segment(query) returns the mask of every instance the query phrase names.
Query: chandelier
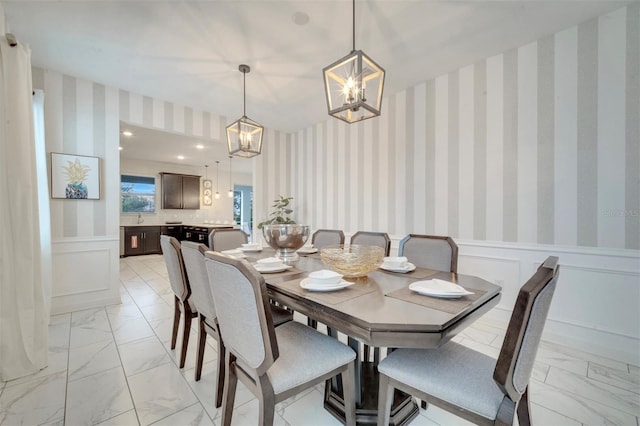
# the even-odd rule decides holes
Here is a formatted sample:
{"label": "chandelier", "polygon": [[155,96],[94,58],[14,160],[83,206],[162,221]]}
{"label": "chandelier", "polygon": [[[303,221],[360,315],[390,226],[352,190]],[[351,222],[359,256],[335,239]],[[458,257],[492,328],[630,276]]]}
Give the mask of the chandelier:
{"label": "chandelier", "polygon": [[353,123],[380,115],[385,74],[385,70],[363,52],[355,49],[355,0],[352,0],[352,36],[353,43],[351,53],[323,69],[323,74],[328,110],[328,114],[349,123]]}
{"label": "chandelier", "polygon": [[250,72],[250,67],[242,63],[239,67],[239,71],[243,73],[243,116],[239,119],[226,127],[228,150],[229,154],[235,156],[249,158],[260,154],[262,147],[262,141],[264,130],[263,126],[248,118],[246,114],[246,74]]}

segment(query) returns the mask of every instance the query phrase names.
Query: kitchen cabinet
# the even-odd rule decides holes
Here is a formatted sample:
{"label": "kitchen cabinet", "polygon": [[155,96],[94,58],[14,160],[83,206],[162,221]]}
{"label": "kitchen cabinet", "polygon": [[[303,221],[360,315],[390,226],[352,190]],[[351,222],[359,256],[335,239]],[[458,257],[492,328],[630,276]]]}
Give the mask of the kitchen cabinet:
{"label": "kitchen cabinet", "polygon": [[183,239],[183,229],[182,225],[167,225],[161,227],[161,235],[167,235],[175,238],[180,241]]}
{"label": "kitchen cabinet", "polygon": [[160,240],[161,229],[160,226],[137,226],[132,227],[125,227],[124,232],[124,256],[151,254],[157,254],[161,253]]}
{"label": "kitchen cabinet", "polygon": [[200,209],[200,176],[166,173],[161,173],[162,179],[162,209]]}

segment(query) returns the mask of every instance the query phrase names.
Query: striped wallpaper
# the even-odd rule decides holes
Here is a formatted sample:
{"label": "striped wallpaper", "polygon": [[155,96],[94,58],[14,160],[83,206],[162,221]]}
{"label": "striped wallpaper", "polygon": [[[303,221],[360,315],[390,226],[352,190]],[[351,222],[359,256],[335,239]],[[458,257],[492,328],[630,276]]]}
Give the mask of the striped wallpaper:
{"label": "striped wallpaper", "polygon": [[[267,128],[263,154],[254,160],[255,220],[264,220],[274,199],[280,194],[294,196],[297,219],[315,228],[339,228],[351,233],[360,230],[383,230],[397,236],[411,232],[445,234],[468,240],[640,249],[640,5],[635,4],[526,45],[432,79],[395,94],[385,95],[382,116],[349,126],[333,118],[291,134]],[[118,225],[119,121],[193,136],[224,140],[225,117],[50,71],[33,68],[34,87],[44,89],[47,151],[100,156],[103,160],[102,200],[92,202],[51,200],[53,238],[116,235]]]}
{"label": "striped wallpaper", "polygon": [[[119,205],[120,188],[119,140],[120,120],[135,125],[220,141],[225,141],[226,118],[203,111],[121,90],[59,73],[55,71],[33,68],[34,87],[45,91],[45,130],[47,152],[60,152],[101,157],[101,200],[51,200],[52,239],[117,236],[120,216]],[[236,176],[236,180],[246,185],[245,176]],[[274,132],[269,131],[270,138],[274,141]]]}
{"label": "striped wallpaper", "polygon": [[400,236],[411,232],[445,234],[459,239],[553,245],[640,249],[640,4],[635,4],[579,25],[385,97],[381,117],[350,125],[331,118],[291,135],[269,132],[255,171],[257,219],[265,218],[272,200],[280,194],[293,196],[298,220],[317,228],[340,228],[346,232],[377,230]]}

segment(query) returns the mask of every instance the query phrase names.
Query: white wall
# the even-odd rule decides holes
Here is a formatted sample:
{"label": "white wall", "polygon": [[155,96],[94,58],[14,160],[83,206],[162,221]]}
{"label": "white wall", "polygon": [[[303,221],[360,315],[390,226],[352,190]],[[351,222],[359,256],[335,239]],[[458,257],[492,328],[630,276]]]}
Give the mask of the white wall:
{"label": "white wall", "polygon": [[[120,303],[119,262],[120,182],[119,134],[121,121],[137,125],[186,135],[223,140],[227,118],[172,103],[148,97],[48,70],[33,68],[32,73],[34,87],[45,91],[45,134],[47,151],[100,157],[101,170],[101,200],[51,200],[53,276],[52,314]],[[234,178],[234,183],[251,184],[249,177],[238,174]],[[161,170],[144,164],[141,170],[156,173]],[[209,220],[217,220],[219,211],[214,209]],[[168,219],[160,215],[155,219],[164,221]],[[174,211],[177,216],[189,213]],[[127,170],[136,170],[134,165]],[[162,171],[171,171],[164,166]]]}

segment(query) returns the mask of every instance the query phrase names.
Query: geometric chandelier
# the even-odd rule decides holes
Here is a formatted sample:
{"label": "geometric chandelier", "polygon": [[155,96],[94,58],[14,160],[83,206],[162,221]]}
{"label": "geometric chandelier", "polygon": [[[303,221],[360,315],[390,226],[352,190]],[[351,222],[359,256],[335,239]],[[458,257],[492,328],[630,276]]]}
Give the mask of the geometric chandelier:
{"label": "geometric chandelier", "polygon": [[353,49],[349,54],[323,69],[323,74],[328,110],[329,114],[348,123],[360,121],[380,115],[385,74],[385,70],[363,52],[355,49],[355,0],[352,1]]}
{"label": "geometric chandelier", "polygon": [[243,93],[244,97],[243,108],[243,116],[233,123],[226,127],[228,151],[230,155],[247,158],[261,154],[262,142],[264,127],[246,116],[246,74],[250,72],[250,66],[242,64],[238,68],[243,74]]}

